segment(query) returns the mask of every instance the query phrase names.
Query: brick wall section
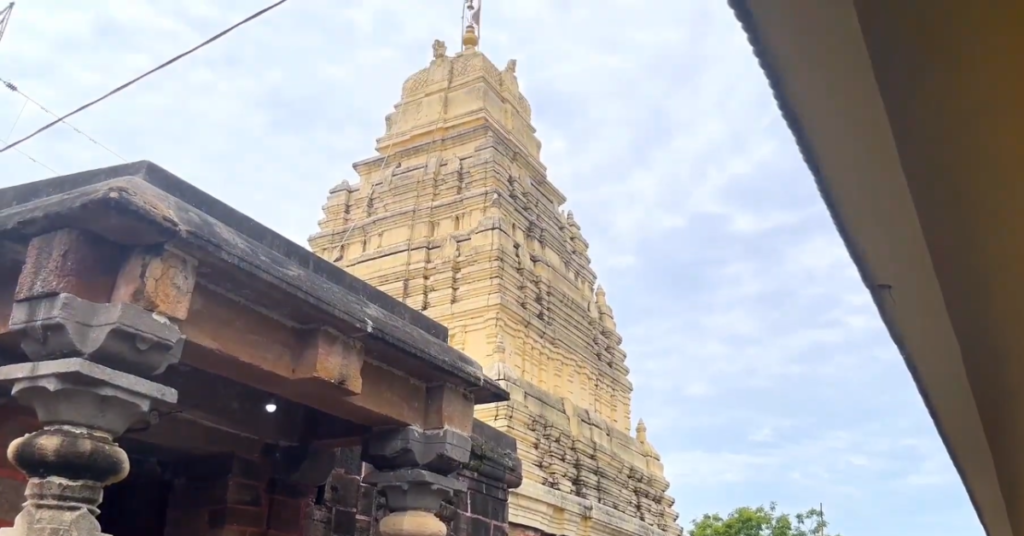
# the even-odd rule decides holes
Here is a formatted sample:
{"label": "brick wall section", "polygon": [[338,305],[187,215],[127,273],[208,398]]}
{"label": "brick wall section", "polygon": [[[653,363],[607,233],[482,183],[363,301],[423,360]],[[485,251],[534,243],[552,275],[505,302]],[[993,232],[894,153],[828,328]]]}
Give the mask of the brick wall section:
{"label": "brick wall section", "polygon": [[338,451],[335,468],[323,491],[323,499],[307,517],[308,523],[305,536],[369,536],[377,534],[376,525],[383,511],[383,497],[378,496],[375,487],[361,483],[365,465],[360,461],[360,448],[346,448]]}
{"label": "brick wall section", "polygon": [[508,536],[508,502],[510,485],[517,488],[522,478],[515,440],[510,436],[475,419],[473,429],[473,449],[469,466],[458,473],[458,478],[467,484],[467,492],[456,496],[456,516],[449,525],[449,536]]}
{"label": "brick wall section", "polygon": [[318,492],[315,487],[302,485],[287,481],[274,479],[270,483],[267,489],[268,511],[266,526],[268,536],[302,536],[305,532],[305,527],[309,524],[308,517],[314,515],[313,509]]}
{"label": "brick wall section", "polygon": [[11,527],[25,500],[24,495],[27,478],[8,461],[6,454],[6,450],[11,441],[39,429],[39,424],[32,409],[19,405],[11,399],[0,404],[0,443],[3,447],[3,451],[0,455],[0,527]]}
{"label": "brick wall section", "polygon": [[233,456],[216,456],[204,459],[191,459],[173,468],[173,488],[168,502],[164,536],[300,536],[303,532],[303,520],[307,510],[312,506],[311,498],[315,493],[314,489],[270,478],[270,468],[265,461]]}
{"label": "brick wall section", "polygon": [[457,477],[467,484],[467,492],[458,494],[456,498],[454,519],[449,522],[448,536],[507,536],[508,526],[508,488],[502,483],[467,470],[462,470]]}

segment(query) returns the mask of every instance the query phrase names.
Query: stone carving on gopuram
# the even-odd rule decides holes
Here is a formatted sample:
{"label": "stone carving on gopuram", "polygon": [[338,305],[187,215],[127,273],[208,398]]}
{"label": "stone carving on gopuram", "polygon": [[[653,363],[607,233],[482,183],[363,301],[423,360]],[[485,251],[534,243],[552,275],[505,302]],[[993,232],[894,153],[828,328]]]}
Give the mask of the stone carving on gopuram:
{"label": "stone carving on gopuram", "polygon": [[318,232],[309,239],[312,251],[449,327],[449,343],[479,361],[487,373],[511,393],[511,401],[477,406],[475,417],[517,438],[525,477],[521,487],[510,492],[510,530],[521,534],[608,535],[682,535],[660,457],[648,442],[642,420],[634,437],[630,433],[631,384],[611,308],[590,264],[588,244],[572,214],[560,211],[566,197],[547,179],[527,99],[519,92],[515,59],[499,70],[478,48],[477,26],[468,25],[461,51],[449,57],[444,42],[435,41],[430,65],[405,80],[399,104],[385,119],[385,135],[377,140],[377,156],[353,164],[360,182],[343,182],[331,189]]}

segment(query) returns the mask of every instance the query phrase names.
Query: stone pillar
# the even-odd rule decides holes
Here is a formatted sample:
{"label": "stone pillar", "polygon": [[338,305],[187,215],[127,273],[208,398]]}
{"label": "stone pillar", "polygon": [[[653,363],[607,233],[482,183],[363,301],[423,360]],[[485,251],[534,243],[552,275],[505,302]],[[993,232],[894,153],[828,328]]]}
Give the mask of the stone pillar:
{"label": "stone pillar", "polygon": [[128,455],[113,441],[130,427],[149,424],[156,411],[177,401],[177,391],[140,377],[158,374],[179,359],[184,339],[173,319],[184,317],[194,281],[194,263],[176,262],[181,257],[161,249],[126,251],[95,235],[70,228],[35,237],[30,241],[14,297],[9,330],[20,336],[21,349],[30,361],[0,367],[0,384],[10,387],[12,395],[21,403],[34,409],[42,429],[10,442],[8,459],[28,477],[25,503],[12,528],[0,529],[0,536],[90,536],[102,534],[96,517],[105,486],[123,479],[129,473]]}
{"label": "stone pillar", "polygon": [[471,437],[451,429],[422,430],[412,427],[375,431],[363,444],[363,459],[374,467],[374,471],[365,476],[363,482],[377,486],[386,495],[388,514],[378,523],[382,536],[446,536],[447,526],[437,515],[445,501],[449,501],[455,492],[465,492],[466,485],[451,476],[469,461],[472,445]]}
{"label": "stone pillar", "polygon": [[0,367],[0,381],[13,384],[12,393],[21,402],[36,409],[42,429],[13,441],[8,448],[9,460],[29,478],[26,490],[26,503],[11,528],[0,529],[0,536],[85,536],[102,534],[96,517],[104,486],[120,481],[129,473],[128,455],[113,441],[130,426],[146,419],[154,401],[173,403],[177,395],[173,389],[78,358],[69,358],[44,362],[16,364]]}

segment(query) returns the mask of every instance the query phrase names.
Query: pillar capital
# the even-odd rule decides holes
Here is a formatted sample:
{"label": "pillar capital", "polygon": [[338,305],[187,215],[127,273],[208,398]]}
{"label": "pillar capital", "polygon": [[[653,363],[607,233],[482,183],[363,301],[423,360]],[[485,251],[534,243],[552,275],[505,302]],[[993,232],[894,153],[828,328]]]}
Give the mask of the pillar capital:
{"label": "pillar capital", "polygon": [[450,429],[423,430],[418,428],[408,427],[374,431],[364,442],[363,459],[376,468],[364,478],[364,482],[375,485],[385,494],[389,513],[380,523],[382,536],[445,536],[448,527],[436,515],[444,501],[451,498],[455,492],[465,492],[467,485],[451,476],[469,461],[473,442],[469,436]]}
{"label": "pillar capital", "polygon": [[10,320],[10,330],[19,335],[23,351],[33,361],[80,357],[120,371],[143,376],[158,374],[180,359],[184,338],[176,323],[187,316],[195,281],[196,261],[163,245],[125,248],[88,231],[66,228],[33,237],[29,242],[15,291]]}
{"label": "pillar capital", "polygon": [[130,427],[147,419],[155,405],[169,405],[178,401],[175,390],[140,377],[158,374],[179,360],[185,338],[175,322],[185,317],[195,277],[195,262],[162,246],[127,249],[87,230],[63,228],[30,239],[13,298],[9,325],[30,362],[0,367],[0,384],[9,386],[15,399],[34,409],[43,428],[11,443],[7,458],[29,477],[25,505],[12,528],[0,529],[0,536],[40,535],[53,536],[93,536],[101,534],[96,517],[104,487],[128,476],[129,459],[114,440]]}
{"label": "pillar capital", "polygon": [[180,359],[184,338],[178,328],[170,321],[140,307],[129,303],[115,303],[103,304],[90,302],[73,295],[64,293],[15,303],[12,309],[10,329],[21,335],[21,346],[31,360],[40,361],[65,357],[80,357],[115,369],[142,375],[158,374]]}
{"label": "pillar capital", "polygon": [[114,437],[121,435],[128,427],[146,418],[154,403],[172,404],[177,401],[177,392],[173,389],[142,378],[106,367],[81,358],[69,358],[47,361],[15,364],[0,367],[0,384],[11,385],[12,394],[18,401],[35,409],[40,422],[44,427],[60,425],[82,427]]}
{"label": "pillar capital", "polygon": [[103,487],[121,480],[129,473],[128,456],[113,440],[130,426],[146,418],[154,403],[173,404],[178,394],[172,389],[77,357],[57,360],[16,364],[0,367],[0,384],[11,385],[13,397],[35,409],[43,429],[13,441],[8,449],[8,457],[14,465],[29,477],[24,508],[15,520],[14,528],[0,529],[0,536],[18,536],[32,534],[45,534],[55,536],[100,535],[100,527],[96,520]]}
{"label": "pillar capital", "polygon": [[472,447],[472,440],[469,436],[451,429],[441,429],[425,430],[413,427],[402,427],[376,430],[365,439],[363,449],[364,460],[379,470],[391,470],[405,468],[421,468],[434,473],[445,475],[452,474],[469,461]]}

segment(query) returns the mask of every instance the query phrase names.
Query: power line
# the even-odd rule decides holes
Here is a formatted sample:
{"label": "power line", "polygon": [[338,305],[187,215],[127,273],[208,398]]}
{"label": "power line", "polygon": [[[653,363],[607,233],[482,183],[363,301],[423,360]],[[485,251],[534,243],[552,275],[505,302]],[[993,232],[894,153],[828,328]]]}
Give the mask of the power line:
{"label": "power line", "polygon": [[[13,133],[29,101],[25,99],[6,137],[0,140],[0,143],[6,144]],[[48,166],[37,160],[33,157],[24,152],[19,149],[14,149],[18,152],[33,162],[55,174],[60,174]]]}
{"label": "power line", "polygon": [[2,39],[12,15],[13,9],[15,4],[12,1],[8,6],[1,10],[0,11],[0,41]]}
{"label": "power line", "polygon": [[[7,6],[0,11],[0,42],[2,40],[10,21],[15,3],[11,1]],[[7,136],[0,143],[6,144],[12,134],[20,119],[29,100],[25,100]],[[43,163],[19,149],[14,149],[19,153],[36,164],[46,169],[55,174],[60,174]]]}
{"label": "power line", "polygon": [[280,0],[275,3],[256,12],[194,47],[180,54],[139,76],[112,90],[106,94],[45,125],[36,131],[1,149],[0,154],[34,137],[70,117],[100,102],[174,63],[212,43],[241,26],[257,18],[288,1],[289,0]]}
{"label": "power line", "polygon": [[[21,154],[36,164],[42,167],[55,174],[56,175],[60,174],[52,168],[41,162],[23,151],[19,149],[15,148],[14,150]],[[2,150],[7,150],[5,149],[11,146],[7,146]]]}
{"label": "power line", "polygon": [[11,128],[7,135],[2,141],[6,144],[12,135],[28,103],[27,99],[23,101],[23,104],[19,111]]}
{"label": "power line", "polygon": [[93,143],[105,150],[126,163],[128,162],[125,158],[63,119],[59,116],[23,92],[14,84],[0,77],[0,83],[9,90],[18,94],[25,98],[26,102],[30,102],[45,112],[56,118],[60,122],[64,124]]}
{"label": "power line", "polygon": [[[7,136],[2,140],[0,142],[6,145],[7,141],[13,133],[29,101],[26,99],[23,104]],[[14,149],[18,152],[33,162],[55,174],[60,174],[56,171],[19,149]]]}

